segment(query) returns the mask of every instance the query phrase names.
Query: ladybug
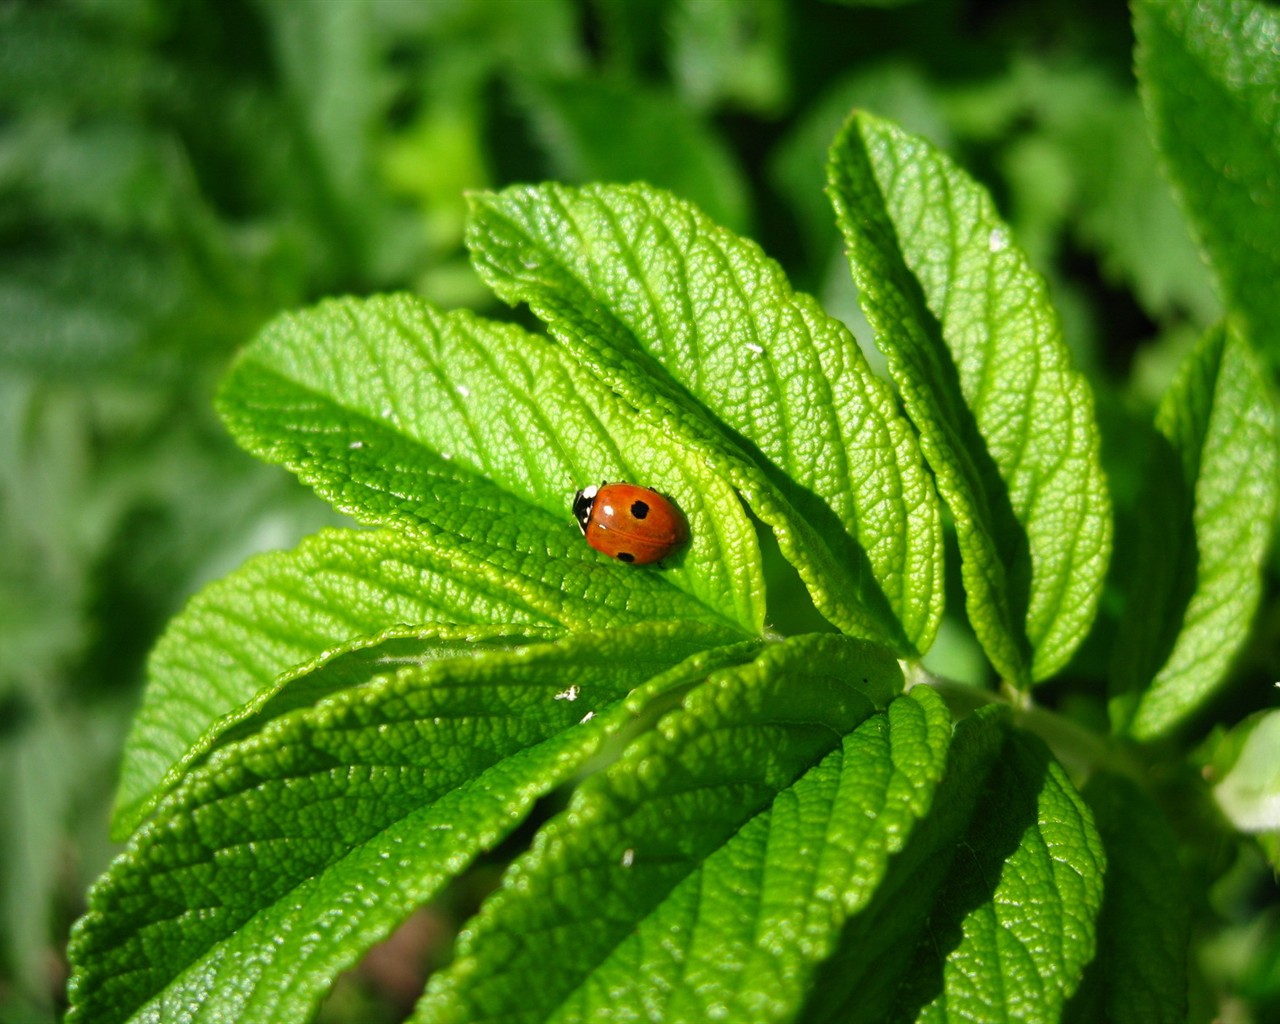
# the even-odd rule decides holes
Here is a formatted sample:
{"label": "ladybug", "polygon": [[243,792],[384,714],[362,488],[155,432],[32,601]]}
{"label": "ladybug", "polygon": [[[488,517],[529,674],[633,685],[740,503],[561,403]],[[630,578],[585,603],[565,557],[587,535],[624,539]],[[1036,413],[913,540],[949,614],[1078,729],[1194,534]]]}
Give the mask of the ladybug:
{"label": "ladybug", "polygon": [[684,541],[686,536],[683,520],[669,500],[651,489],[627,483],[603,483],[598,487],[593,485],[578,491],[573,498],[573,513],[589,545],[600,552],[630,564],[648,564],[661,560]]}

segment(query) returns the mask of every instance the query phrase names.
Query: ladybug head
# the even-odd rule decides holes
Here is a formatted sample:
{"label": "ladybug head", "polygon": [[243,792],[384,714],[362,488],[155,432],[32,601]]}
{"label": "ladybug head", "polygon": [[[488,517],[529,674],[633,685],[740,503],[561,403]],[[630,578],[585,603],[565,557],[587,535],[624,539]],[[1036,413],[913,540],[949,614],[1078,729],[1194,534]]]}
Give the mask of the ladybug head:
{"label": "ladybug head", "polygon": [[591,485],[576,492],[572,505],[572,510],[580,528],[585,535],[591,516],[595,498],[599,490],[598,485]]}

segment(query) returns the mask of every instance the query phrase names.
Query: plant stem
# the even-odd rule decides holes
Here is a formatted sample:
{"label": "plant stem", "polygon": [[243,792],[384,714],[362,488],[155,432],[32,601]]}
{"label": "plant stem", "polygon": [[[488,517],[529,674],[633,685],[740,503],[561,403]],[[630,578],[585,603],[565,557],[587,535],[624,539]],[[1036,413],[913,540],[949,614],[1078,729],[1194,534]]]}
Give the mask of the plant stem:
{"label": "plant stem", "polygon": [[1066,770],[1076,779],[1083,779],[1100,770],[1108,770],[1128,776],[1141,784],[1145,774],[1131,748],[1115,739],[1098,733],[1056,712],[1037,705],[1029,693],[1005,686],[1000,693],[932,673],[918,663],[902,663],[907,688],[923,684],[931,686],[943,697],[955,718],[960,718],[987,704],[1000,703],[1010,707],[1013,722],[1043,739]]}

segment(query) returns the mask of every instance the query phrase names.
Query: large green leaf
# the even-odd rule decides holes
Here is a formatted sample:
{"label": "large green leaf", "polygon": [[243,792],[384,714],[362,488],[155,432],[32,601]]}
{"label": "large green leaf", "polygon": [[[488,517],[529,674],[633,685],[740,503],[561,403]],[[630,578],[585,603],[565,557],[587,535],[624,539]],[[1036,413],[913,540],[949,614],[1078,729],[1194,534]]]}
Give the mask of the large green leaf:
{"label": "large green leaf", "polygon": [[737,488],[757,516],[775,530],[782,552],[796,566],[821,614],[846,631],[883,639],[904,654],[928,648],[941,611],[941,545],[936,499],[914,441],[885,384],[873,376],[847,329],[824,314],[811,298],[793,291],[779,267],[752,244],[717,226],[688,204],[644,186],[596,186],[577,190],[546,184],[475,197],[467,241],[486,282],[507,302],[526,302],[574,357],[647,419],[667,430]]}
{"label": "large green leaf", "polygon": [[1155,422],[1159,435],[1148,475],[1134,571],[1113,664],[1113,721],[1142,740],[1167,733],[1207,700],[1224,681],[1232,659],[1246,638],[1261,591],[1261,569],[1277,504],[1279,439],[1272,395],[1247,343],[1231,328],[1219,326],[1205,335],[1162,400]]}
{"label": "large green leaf", "polygon": [[420,1021],[608,1021],[625,1005],[661,1021],[791,1020],[802,1004],[815,966],[832,949],[844,921],[868,902],[892,857],[928,809],[945,764],[950,721],[940,699],[927,689],[885,705],[902,680],[898,667],[885,650],[844,638],[808,635],[771,648],[753,663],[717,673],[606,771],[583,784],[565,814],[548,826],[465,935],[456,964],[433,980],[415,1018]]}
{"label": "large green leaf", "polygon": [[[260,560],[206,591],[174,622],[152,661],[152,679],[126,753],[116,821],[121,832],[134,826],[166,773],[170,784],[199,752],[195,742],[213,723],[246,703],[283,673],[339,645],[378,634],[393,625],[438,622],[557,626],[575,629],[649,619],[701,620],[759,633],[763,618],[763,586],[755,534],[731,488],[564,358],[562,351],[542,338],[463,314],[442,314],[420,299],[404,297],[330,303],[276,320],[238,361],[219,395],[221,410],[241,442],[265,458],[286,464],[341,509],[372,523],[395,523],[402,529],[358,534],[325,533],[293,553]],[[604,478],[636,480],[657,487],[677,502],[690,528],[690,543],[660,570],[633,569],[588,548],[568,510],[574,489]]]}
{"label": "large green leaf", "polygon": [[992,705],[958,723],[944,780],[933,801],[933,810],[895,861],[867,909],[849,922],[838,949],[820,972],[804,1019],[811,1024],[968,1020],[991,1022],[1055,1022],[1094,953],[1096,925],[1103,889],[1103,852],[1086,806],[1040,740],[1008,728],[1001,707]]}
{"label": "large green leaf", "polygon": [[1215,0],[1211,3],[1194,3],[1189,0],[1136,0],[1133,6],[1137,45],[1137,68],[1145,105],[1167,168],[1215,272],[1228,307],[1242,318],[1250,339],[1273,363],[1280,358],[1280,297],[1274,284],[1280,276],[1280,207],[1273,199],[1280,191],[1280,21],[1280,10],[1251,0]]}
{"label": "large green leaf", "polygon": [[[1103,889],[1104,851],[1084,802],[1039,739],[1014,732],[1006,738],[996,769],[989,777],[948,879],[934,906],[902,999],[929,997],[916,1017],[901,1012],[898,1019],[937,1023],[957,1019],[1026,1023],[1059,1021],[1065,1000],[1078,985],[1085,967],[1093,958]],[[941,967],[941,986],[935,981]]]}
{"label": "large green leaf", "polygon": [[1064,1018],[1072,1024],[1090,1024],[1103,1020],[1117,1024],[1179,1024],[1187,1020],[1187,951],[1189,906],[1174,834],[1156,806],[1131,780],[1102,772],[1091,779],[1084,791],[1106,850],[1107,869],[1097,954]]}
{"label": "large green leaf", "polygon": [[201,592],[172,622],[150,658],[148,687],[126,746],[112,832],[120,839],[135,827],[163,791],[171,786],[237,711],[300,665],[362,643],[401,623],[508,624],[517,635],[522,628],[554,627],[585,628],[592,623],[632,623],[651,618],[705,618],[706,608],[652,574],[637,574],[629,589],[597,587],[576,599],[562,591],[546,567],[531,561],[534,570],[548,575],[528,577],[461,555],[448,543],[395,530],[363,531],[328,530],[305,541],[295,551],[260,556]]}
{"label": "large green leaf", "polygon": [[[338,508],[372,524],[400,523],[450,546],[457,564],[545,587],[554,600],[578,608],[575,627],[589,623],[591,604],[600,605],[598,624],[612,617],[609,605],[635,605],[640,596],[678,587],[705,606],[702,612],[759,633],[763,622],[763,586],[755,534],[731,488],[697,455],[674,445],[663,428],[638,415],[570,361],[559,346],[513,326],[491,323],[465,312],[443,313],[416,296],[334,301],[275,320],[237,362],[219,395],[220,410],[237,439],[256,455],[287,466]],[[670,558],[665,569],[637,569],[610,561],[587,547],[569,511],[574,491],[609,478],[652,486],[674,500],[689,525],[690,545]],[[694,613],[655,604],[652,617],[683,617]]]}
{"label": "large green leaf", "polygon": [[226,745],[188,775],[162,803],[91,893],[89,911],[74,930],[70,1021],[103,1024],[120,1021],[229,1021],[277,1024],[305,1019],[334,977],[452,877],[515,828],[538,797],[571,777],[587,758],[645,708],[621,699],[640,683],[655,700],[755,651],[755,643],[697,653],[724,640],[724,630],[678,622],[576,634],[560,641],[416,663],[384,675],[379,661],[367,659],[347,686],[320,703],[276,717],[250,738]]}
{"label": "large green leaf", "polygon": [[1016,246],[986,192],[930,144],[870,115],[857,114],[837,138],[828,163],[829,183],[865,314],[875,331],[941,491],[956,520],[970,620],[992,663],[1006,678],[1021,684],[1048,677],[1065,663],[1092,623],[1110,551],[1110,504],[1099,460],[1099,435],[1085,379],[1073,370],[1043,282]]}

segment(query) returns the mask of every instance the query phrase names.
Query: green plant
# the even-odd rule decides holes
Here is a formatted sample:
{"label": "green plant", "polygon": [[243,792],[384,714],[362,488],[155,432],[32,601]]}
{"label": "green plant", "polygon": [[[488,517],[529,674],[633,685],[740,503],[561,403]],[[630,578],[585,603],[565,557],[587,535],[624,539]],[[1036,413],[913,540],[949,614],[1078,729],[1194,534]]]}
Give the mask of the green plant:
{"label": "green plant", "polygon": [[[1071,688],[1070,663],[1096,622],[1113,540],[1091,389],[1070,365],[1047,291],[982,189],[936,149],[875,116],[855,114],[831,148],[828,185],[863,307],[898,393],[871,372],[852,337],[757,249],[684,202],[647,186],[523,187],[473,197],[467,239],[476,268],[501,299],[530,308],[546,335],[403,296],[330,301],[271,323],[227,374],[218,407],[236,439],[372,529],[323,531],[286,553],[261,556],[197,596],[160,641],[126,758],[115,823],[130,844],[96,888],[73,943],[72,1020],[304,1020],[339,973],[548,801],[551,815],[462,937],[454,963],[433,978],[415,1019],[1068,1020],[1185,1018],[1190,896],[1178,880],[1192,842],[1171,826],[1167,782],[1195,763],[1184,730],[1224,683],[1250,624],[1277,499],[1277,433],[1270,390],[1251,350],[1276,351],[1265,314],[1236,308],[1198,343],[1159,407],[1139,540],[1123,553],[1125,606],[1111,642],[1106,722],[1050,711],[1032,698],[1040,684]],[[1160,102],[1177,57],[1195,53],[1204,25],[1154,3],[1139,10],[1149,107],[1186,206],[1228,239],[1251,237],[1258,190],[1227,190],[1202,165],[1206,141]],[[567,513],[573,490],[601,479],[641,482],[673,497],[689,524],[690,544],[658,570],[628,568],[587,548]],[[923,665],[944,613],[944,505],[954,528],[969,624],[1003,683],[1000,695],[935,677]],[[1273,833],[1271,764],[1250,747],[1274,731],[1274,716],[1252,722],[1213,752],[1239,828]],[[1270,116],[1227,75],[1215,100],[1243,118]],[[1223,282],[1246,281],[1237,248],[1207,244]],[[1270,14],[1231,4],[1212,38],[1235,26]],[[1240,44],[1231,53],[1275,74],[1264,51]]]}

